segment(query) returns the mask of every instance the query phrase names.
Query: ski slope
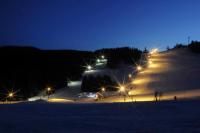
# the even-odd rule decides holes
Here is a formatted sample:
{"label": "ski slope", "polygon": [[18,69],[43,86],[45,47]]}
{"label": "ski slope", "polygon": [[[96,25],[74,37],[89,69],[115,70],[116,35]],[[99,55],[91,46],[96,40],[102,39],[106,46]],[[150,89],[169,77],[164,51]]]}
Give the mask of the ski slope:
{"label": "ski slope", "polygon": [[[115,95],[117,96],[108,97],[100,102],[122,102],[127,101],[125,102],[136,101],[150,101],[154,100],[154,93],[157,91],[162,93],[161,99],[169,100],[174,98],[174,96],[180,99],[200,97],[200,82],[199,84],[200,78],[200,55],[192,53],[186,48],[181,48],[153,54],[147,59],[153,63],[149,64],[137,73],[137,75],[134,75],[131,81],[128,81],[128,74],[133,73],[135,74],[135,68],[130,66],[123,65],[123,64],[116,69],[110,69],[103,67],[94,69],[83,74],[84,75],[91,75],[95,76],[100,75],[108,75],[110,76],[119,83],[123,83],[123,80],[127,85],[127,89],[131,88],[131,97],[126,97],[126,100],[123,96]],[[69,83],[69,88],[65,88],[58,91],[50,97],[53,98],[76,99],[81,87],[81,81],[77,81]]]}
{"label": "ski slope", "polygon": [[163,94],[162,98],[167,99],[173,99],[174,95],[180,98],[190,98],[199,97],[200,95],[200,55],[192,53],[187,48],[183,48],[181,49],[177,49],[159,53],[155,54],[154,54],[148,59],[152,61],[152,64],[150,64],[145,68],[139,72],[135,79],[133,79],[132,83],[131,83],[134,89],[133,92],[136,95],[145,95],[154,93],[156,91],[162,92]]}
{"label": "ski slope", "polygon": [[[104,63],[98,63],[96,67],[93,69],[88,71],[87,69],[83,74],[83,76],[89,76],[87,75],[96,76],[102,76],[107,75],[111,77],[112,79],[113,80],[119,83],[127,83],[128,81],[128,77],[127,75],[132,73],[135,72],[133,67],[132,66],[128,66],[123,64],[119,65],[117,69],[114,69],[106,68],[106,64]],[[71,81],[68,83],[68,87],[62,88],[58,90],[53,94],[50,97],[50,99],[56,100],[60,99],[60,101],[65,100],[77,100],[78,98],[78,94],[81,93],[81,85],[82,81],[81,80],[79,81]],[[41,92],[41,93],[34,97],[30,98],[29,97],[29,101],[34,101],[40,99],[48,100],[47,99],[49,98],[46,96],[44,96],[45,92]]]}
{"label": "ski slope", "polygon": [[148,62],[151,61],[151,65],[149,62],[146,66],[142,66],[142,69],[133,78],[131,82],[126,85],[128,89],[133,88],[129,92],[132,94],[129,96],[122,96],[124,95],[119,96],[109,97],[100,102],[121,102],[144,101],[151,101],[155,100],[154,95],[156,91],[162,94],[160,98],[162,100],[172,100],[175,96],[179,99],[197,98],[200,97],[200,68],[200,55],[198,54],[192,53],[189,49],[185,48],[181,48],[153,54],[148,58]]}

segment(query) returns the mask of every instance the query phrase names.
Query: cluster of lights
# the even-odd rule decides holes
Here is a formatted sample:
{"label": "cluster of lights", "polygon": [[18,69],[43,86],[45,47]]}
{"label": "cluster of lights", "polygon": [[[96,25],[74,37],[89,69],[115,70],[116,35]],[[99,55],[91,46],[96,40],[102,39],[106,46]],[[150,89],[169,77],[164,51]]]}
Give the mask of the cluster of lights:
{"label": "cluster of lights", "polygon": [[[156,48],[154,49],[152,49],[150,53],[150,54],[154,54],[158,52],[158,49]],[[138,71],[141,71],[143,69],[142,66],[138,65],[137,68]],[[149,59],[148,64],[149,66],[153,64],[153,62]],[[148,55],[148,58],[152,57],[149,55]]]}
{"label": "cluster of lights", "polygon": [[[157,48],[153,49],[152,49],[150,53],[151,54],[155,54],[159,51],[158,50]],[[148,63],[150,67],[153,63],[150,59],[149,59]],[[147,56],[150,58],[150,55]]]}
{"label": "cluster of lights", "polygon": [[105,56],[103,55],[101,55],[100,58],[97,58],[96,62],[99,63],[103,62],[105,60]]}
{"label": "cluster of lights", "polygon": [[[98,66],[104,64],[107,60],[107,58],[106,60],[104,55],[101,55],[100,57],[96,59],[96,64],[94,65]],[[88,72],[92,70],[93,70],[93,69],[92,65],[87,64],[89,65],[85,66],[86,68],[87,73]]]}
{"label": "cluster of lights", "polygon": [[[101,63],[101,60],[105,59],[105,56],[103,55],[101,55],[100,58],[99,57],[96,61],[97,63]],[[125,92],[126,90],[126,88],[122,85],[120,85],[119,90],[121,92]],[[90,65],[87,65],[86,68],[89,72],[91,70],[94,68]],[[9,92],[11,93],[8,93],[8,97],[10,98],[14,97],[14,93],[13,92]],[[150,54],[154,54],[158,52],[158,49],[153,49],[150,53]],[[136,69],[139,71],[141,71],[143,69],[142,66],[138,65]],[[45,89],[48,91],[46,92],[50,92],[53,90],[49,87]],[[103,86],[101,89],[102,92],[105,92],[106,90]],[[148,62],[149,66],[150,65],[153,63],[150,59]],[[131,96],[132,94],[131,90],[130,92],[129,90],[128,95]],[[128,74],[128,77],[131,78],[132,78],[132,74]],[[150,58],[150,55],[148,55],[148,58]]]}
{"label": "cluster of lights", "polygon": [[154,49],[152,49],[150,53],[150,54],[154,54],[158,52],[158,49],[156,48]]}

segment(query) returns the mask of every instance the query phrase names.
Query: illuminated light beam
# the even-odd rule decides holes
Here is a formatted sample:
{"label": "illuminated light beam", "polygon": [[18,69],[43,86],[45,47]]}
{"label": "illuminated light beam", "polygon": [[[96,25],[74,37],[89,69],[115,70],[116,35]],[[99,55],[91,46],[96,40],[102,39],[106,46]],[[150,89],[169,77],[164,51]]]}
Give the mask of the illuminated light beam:
{"label": "illuminated light beam", "polygon": [[150,80],[143,78],[145,79],[136,79],[131,83],[136,85],[140,84],[143,84],[149,81]]}
{"label": "illuminated light beam", "polygon": [[154,93],[152,89],[148,89],[144,86],[143,85],[139,86],[139,84],[136,88],[135,90],[134,88],[134,96],[138,95],[142,95],[147,96],[145,95],[153,94]]}
{"label": "illuminated light beam", "polygon": [[157,68],[161,67],[161,64],[150,64],[149,67],[152,68]]}
{"label": "illuminated light beam", "polygon": [[151,82],[159,81],[159,79],[154,79],[146,77],[147,78],[140,78],[133,80],[131,84],[136,85],[141,85]]}
{"label": "illuminated light beam", "polygon": [[148,67],[150,67],[151,68],[153,64],[153,63],[150,59],[148,62]]}
{"label": "illuminated light beam", "polygon": [[72,102],[72,100],[65,99],[59,98],[51,98],[47,101],[52,102],[62,103],[67,102]]}
{"label": "illuminated light beam", "polygon": [[81,81],[70,81],[72,82],[68,83],[68,86],[71,87],[77,86],[81,85]]}
{"label": "illuminated light beam", "polygon": [[150,65],[153,63],[150,59],[148,62],[149,66]]}

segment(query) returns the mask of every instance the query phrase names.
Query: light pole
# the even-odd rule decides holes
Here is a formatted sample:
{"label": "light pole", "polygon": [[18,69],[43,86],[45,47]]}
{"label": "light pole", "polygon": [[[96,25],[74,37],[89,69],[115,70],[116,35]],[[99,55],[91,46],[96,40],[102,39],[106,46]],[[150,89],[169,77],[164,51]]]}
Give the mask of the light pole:
{"label": "light pole", "polygon": [[52,89],[49,87],[47,89],[48,100],[49,100],[50,94]]}
{"label": "light pole", "polygon": [[140,71],[142,70],[142,67],[141,66],[137,66],[137,70]]}
{"label": "light pole", "polygon": [[105,88],[103,86],[101,89],[102,92],[105,92]]}
{"label": "light pole", "polygon": [[128,78],[131,79],[132,78],[132,74],[128,74]]}
{"label": "light pole", "polygon": [[14,93],[13,92],[9,92],[8,95],[8,97],[11,103],[13,96],[14,98]]}
{"label": "light pole", "polygon": [[[120,86],[120,92],[122,96],[122,92],[126,91],[125,90],[125,87],[124,86]],[[124,103],[125,101],[125,95],[124,97]]]}

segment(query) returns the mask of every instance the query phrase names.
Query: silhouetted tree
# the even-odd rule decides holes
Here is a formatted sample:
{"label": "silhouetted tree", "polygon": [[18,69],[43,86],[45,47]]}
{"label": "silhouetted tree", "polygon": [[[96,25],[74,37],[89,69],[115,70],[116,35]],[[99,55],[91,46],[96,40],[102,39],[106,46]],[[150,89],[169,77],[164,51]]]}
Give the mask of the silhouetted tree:
{"label": "silhouetted tree", "polygon": [[99,54],[104,53],[106,56],[108,60],[107,65],[107,66],[111,68],[115,68],[121,63],[129,64],[134,65],[138,62],[141,56],[142,53],[143,52],[135,48],[123,47],[121,48],[117,48],[107,49],[103,49],[95,51],[96,54]]}
{"label": "silhouetted tree", "polygon": [[199,53],[200,53],[200,42],[198,41],[192,41],[191,44],[188,45],[188,46],[192,52]]}
{"label": "silhouetted tree", "polygon": [[149,53],[149,52],[146,48],[146,46],[143,52],[144,53]]}
{"label": "silhouetted tree", "polygon": [[188,46],[181,44],[176,44],[173,49],[184,48]]}
{"label": "silhouetted tree", "polygon": [[170,50],[170,48],[171,47],[167,46],[166,50]]}
{"label": "silhouetted tree", "polygon": [[55,90],[67,86],[67,77],[73,80],[80,79],[84,70],[83,66],[85,65],[85,62],[87,62],[95,57],[93,52],[84,51],[66,50],[42,50],[32,47],[24,47],[8,46],[6,47],[0,47],[0,59],[1,63],[0,68],[0,95],[0,99],[4,100],[6,94],[9,89],[13,89],[14,91],[18,91],[16,99],[20,96],[20,98],[25,99],[36,95],[48,85],[53,87]]}

